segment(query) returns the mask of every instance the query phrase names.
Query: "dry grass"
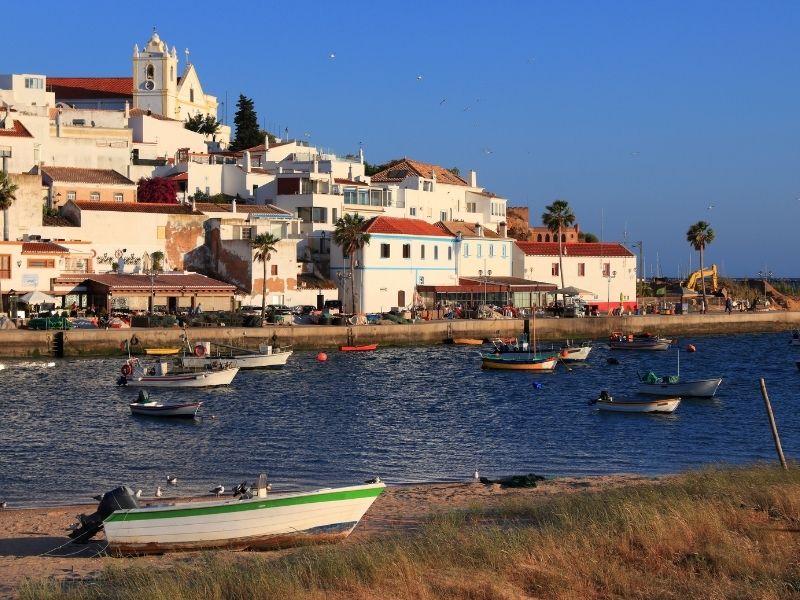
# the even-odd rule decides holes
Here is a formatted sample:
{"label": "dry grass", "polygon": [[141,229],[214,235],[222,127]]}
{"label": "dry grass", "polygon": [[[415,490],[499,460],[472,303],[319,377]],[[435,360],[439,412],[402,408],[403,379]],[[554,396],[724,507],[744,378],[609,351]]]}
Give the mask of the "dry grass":
{"label": "dry grass", "polygon": [[199,599],[326,598],[460,598],[491,600],[518,598],[700,598],[765,599],[800,598],[800,472],[761,467],[695,472],[651,484],[543,500],[516,501],[493,511],[477,509],[436,517],[419,532],[362,543],[302,549],[277,557],[267,554],[203,554],[159,572],[149,568],[107,568],[97,580],[77,586],[44,581],[28,581],[20,591],[22,599],[94,600],[101,598]]}

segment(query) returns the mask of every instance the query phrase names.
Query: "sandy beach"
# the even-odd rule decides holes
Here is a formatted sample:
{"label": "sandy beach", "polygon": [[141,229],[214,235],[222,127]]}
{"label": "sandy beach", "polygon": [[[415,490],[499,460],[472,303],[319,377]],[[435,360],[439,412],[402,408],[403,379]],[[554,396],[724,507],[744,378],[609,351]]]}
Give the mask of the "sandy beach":
{"label": "sandy beach", "polygon": [[[0,598],[13,598],[17,587],[27,576],[38,579],[50,577],[61,580],[92,578],[110,563],[153,564],[162,567],[176,561],[189,560],[194,553],[128,558],[112,558],[103,555],[103,541],[82,545],[71,544],[66,536],[68,525],[75,522],[77,513],[91,513],[96,506],[87,504],[44,508],[8,509],[0,511],[0,527],[3,533],[0,543]],[[375,536],[411,530],[429,516],[440,512],[477,506],[489,507],[517,497],[546,497],[561,494],[596,490],[651,481],[651,478],[635,475],[614,475],[593,477],[567,477],[543,481],[534,488],[506,488],[497,484],[463,483],[437,483],[417,485],[389,486],[345,543],[357,543]],[[159,502],[171,500],[162,497]]]}

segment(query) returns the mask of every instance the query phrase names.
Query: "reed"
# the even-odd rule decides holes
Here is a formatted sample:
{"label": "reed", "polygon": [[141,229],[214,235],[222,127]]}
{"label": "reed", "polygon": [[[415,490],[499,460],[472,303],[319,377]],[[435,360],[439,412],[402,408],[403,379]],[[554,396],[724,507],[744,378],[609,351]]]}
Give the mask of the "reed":
{"label": "reed", "polygon": [[508,503],[492,510],[477,508],[437,516],[416,532],[364,542],[305,548],[280,554],[210,553],[195,556],[161,569],[145,566],[127,566],[123,561],[104,570],[96,580],[80,585],[30,580],[19,589],[21,599],[95,600],[101,598],[199,599],[334,598],[451,598],[500,599],[522,597],[551,598],[800,598],[800,535],[800,473],[795,466],[788,471],[766,466],[705,470],[623,488],[564,495],[553,499],[532,498]]}

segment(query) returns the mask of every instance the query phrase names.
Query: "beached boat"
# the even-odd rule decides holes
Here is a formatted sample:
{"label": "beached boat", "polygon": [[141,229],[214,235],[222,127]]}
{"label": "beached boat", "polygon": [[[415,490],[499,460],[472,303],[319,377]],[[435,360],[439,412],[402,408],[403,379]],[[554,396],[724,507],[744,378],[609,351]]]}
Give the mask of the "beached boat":
{"label": "beached boat", "polygon": [[146,390],[140,390],[137,401],[129,404],[132,415],[142,415],[156,417],[171,417],[194,418],[202,405],[201,401],[193,402],[174,403],[164,404],[150,400],[149,395]]}
{"label": "beached boat", "polygon": [[243,493],[240,497],[201,502],[158,504],[140,507],[131,488],[124,485],[104,494],[95,514],[79,516],[79,525],[69,534],[76,543],[88,542],[102,527],[111,555],[157,554],[167,552],[222,548],[229,549],[274,549],[310,543],[331,542],[345,538],[350,534],[385,486],[382,482],[338,488],[327,488],[305,492],[267,493],[266,476],[262,475],[253,493]]}
{"label": "beached boat", "polygon": [[229,385],[239,370],[237,366],[224,362],[213,363],[202,369],[188,369],[180,365],[180,359],[174,359],[172,363],[164,360],[145,365],[135,357],[130,357],[121,368],[122,375],[118,380],[118,385],[179,388],[190,387],[205,387],[225,385]]}
{"label": "beached boat", "polygon": [[204,368],[219,362],[230,363],[242,369],[263,368],[271,368],[275,369],[284,367],[293,352],[290,348],[280,348],[266,344],[260,344],[258,350],[252,350],[240,347],[214,342],[196,342],[191,345],[191,353],[187,353],[181,358],[181,362],[184,367],[195,368]]}
{"label": "beached boat", "polygon": [[500,353],[485,353],[481,355],[483,369],[512,370],[553,371],[556,367],[557,363],[559,359],[558,355],[537,354],[532,352],[522,353]]}
{"label": "beached boat", "polygon": [[369,351],[373,351],[377,349],[378,343],[372,343],[374,344],[354,345],[341,345],[338,347],[340,351],[347,352]]}
{"label": "beached boat", "polygon": [[674,340],[647,333],[634,335],[630,334],[624,334],[621,332],[612,332],[609,337],[609,345],[611,349],[618,350],[631,350],[660,351],[667,350]]}
{"label": "beached boat", "polygon": [[614,412],[641,413],[670,413],[674,412],[680,403],[681,397],[645,399],[647,398],[631,398],[613,397],[604,390],[597,399],[590,402],[590,404],[596,404],[599,410]]}

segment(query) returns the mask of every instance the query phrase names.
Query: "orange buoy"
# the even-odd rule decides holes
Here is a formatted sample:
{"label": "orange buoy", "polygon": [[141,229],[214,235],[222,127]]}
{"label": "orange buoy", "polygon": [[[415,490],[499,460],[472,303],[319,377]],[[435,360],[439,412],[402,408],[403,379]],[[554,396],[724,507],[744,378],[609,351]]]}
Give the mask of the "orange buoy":
{"label": "orange buoy", "polygon": [[327,361],[327,354],[323,352],[319,352],[316,357],[317,361],[322,362]]}
{"label": "orange buoy", "polygon": [[696,347],[692,344],[688,344],[686,348],[687,352],[694,352],[696,351]]}

